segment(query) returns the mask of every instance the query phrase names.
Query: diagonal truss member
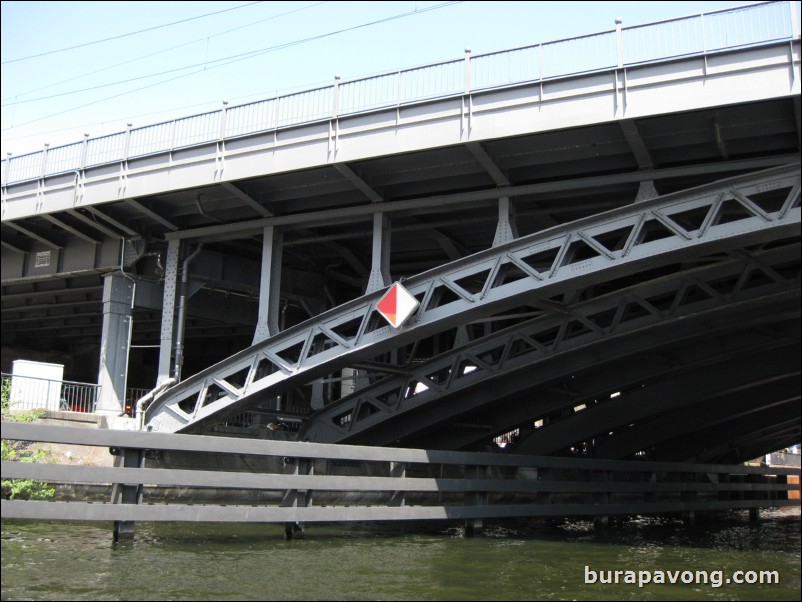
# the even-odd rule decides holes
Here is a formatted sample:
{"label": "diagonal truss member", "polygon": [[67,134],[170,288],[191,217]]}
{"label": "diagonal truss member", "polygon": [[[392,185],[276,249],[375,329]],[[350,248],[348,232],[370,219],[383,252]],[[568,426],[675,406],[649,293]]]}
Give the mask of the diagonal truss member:
{"label": "diagonal truss member", "polygon": [[155,431],[189,431],[345,367],[480,317],[581,287],[659,267],[681,258],[736,249],[800,234],[800,169],[798,164],[732,178],[606,212],[508,242],[407,279],[403,284],[420,303],[418,311],[399,332],[379,318],[375,308],[384,291],[360,297],[256,344],[199,373],[168,390],[147,410],[147,425]]}
{"label": "diagonal truss member", "polygon": [[[495,402],[492,396],[477,396],[476,405],[463,392],[494,379],[505,379],[505,394],[509,396],[514,388],[529,389],[538,381],[531,369],[534,365],[604,341],[619,341],[632,334],[640,335],[653,327],[670,328],[672,333],[643,337],[642,347],[633,350],[631,343],[619,343],[620,351],[630,355],[648,352],[655,344],[684,335],[677,325],[700,316],[709,324],[714,316],[741,311],[748,306],[756,314],[798,297],[800,244],[794,243],[783,247],[749,253],[736,253],[725,261],[688,270],[576,304],[563,314],[546,313],[408,368],[407,373],[390,376],[326,407],[313,415],[299,434],[299,440],[332,443],[363,443],[369,439],[373,445],[390,445],[395,439],[413,435],[415,430],[430,426],[436,417],[412,418],[400,425],[399,419],[421,411],[447,397],[458,398],[459,411],[465,413]],[[506,382],[516,374],[524,375],[517,383]],[[556,371],[546,370],[549,382],[556,377]],[[499,428],[509,430],[516,425],[508,424]],[[571,370],[579,368],[572,362]],[[600,361],[593,355],[591,362]],[[538,419],[538,414],[526,418]]]}

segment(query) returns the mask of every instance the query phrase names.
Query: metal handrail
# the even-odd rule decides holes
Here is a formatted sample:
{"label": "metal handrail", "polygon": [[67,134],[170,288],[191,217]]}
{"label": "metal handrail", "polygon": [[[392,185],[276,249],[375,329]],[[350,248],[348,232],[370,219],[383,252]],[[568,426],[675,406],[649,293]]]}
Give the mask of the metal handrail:
{"label": "metal handrail", "polygon": [[617,29],[473,56],[467,50],[464,58],[425,65],[342,82],[337,79],[330,85],[230,107],[225,102],[221,109],[136,128],[129,127],[125,131],[60,146],[4,159],[0,171],[3,185],[81,170],[86,168],[269,131],[395,106],[399,106],[489,89],[559,78],[693,55],[699,55],[799,38],[798,0],[765,2],[745,7],[721,10],[623,28],[618,22]]}
{"label": "metal handrail", "polygon": [[21,410],[42,409],[58,411],[74,411],[92,413],[96,410],[97,401],[99,397],[100,385],[96,384],[72,381],[54,380],[31,376],[2,373],[2,379],[3,383],[9,382],[9,404],[11,410]]}

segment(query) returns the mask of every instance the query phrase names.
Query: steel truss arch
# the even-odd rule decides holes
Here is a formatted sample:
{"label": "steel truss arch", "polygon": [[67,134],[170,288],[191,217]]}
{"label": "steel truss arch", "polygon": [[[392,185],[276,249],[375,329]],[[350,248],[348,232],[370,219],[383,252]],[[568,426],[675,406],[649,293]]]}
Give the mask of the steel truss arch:
{"label": "steel truss arch", "polygon": [[728,251],[800,235],[800,172],[798,164],[728,179],[631,205],[523,237],[407,279],[403,284],[421,304],[416,313],[399,331],[382,324],[374,308],[384,291],[357,298],[236,354],[167,390],[147,411],[147,424],[150,429],[164,431],[192,431],[227,415],[283,393],[300,384],[482,316],[488,316],[528,301],[546,300],[565,291],[640,272],[699,255]]}
{"label": "steel truss arch", "polygon": [[[386,431],[396,437],[408,436],[415,428],[429,426],[426,419],[391,426],[392,421],[435,405],[447,396],[459,396],[469,389],[494,380],[498,382],[522,373],[520,389],[532,388],[536,377],[530,370],[537,362],[558,361],[561,356],[605,342],[611,345],[633,333],[637,334],[698,318],[706,320],[709,326],[712,317],[740,311],[746,306],[759,317],[761,309],[798,298],[800,243],[795,243],[769,250],[733,253],[727,261],[684,271],[576,304],[561,314],[545,314],[452,350],[428,361],[408,368],[406,374],[394,375],[327,406],[312,416],[299,434],[299,439],[330,443],[363,443],[367,440],[388,444],[377,431]],[[622,345],[623,352],[630,354],[647,351],[666,337],[657,333],[644,337],[643,346],[635,349]],[[468,399],[462,398],[461,412],[474,411]],[[497,424],[497,429],[511,429],[515,424]],[[506,385],[506,395],[517,385]],[[680,328],[672,336],[685,336]],[[579,364],[568,364],[572,369],[579,369]]]}

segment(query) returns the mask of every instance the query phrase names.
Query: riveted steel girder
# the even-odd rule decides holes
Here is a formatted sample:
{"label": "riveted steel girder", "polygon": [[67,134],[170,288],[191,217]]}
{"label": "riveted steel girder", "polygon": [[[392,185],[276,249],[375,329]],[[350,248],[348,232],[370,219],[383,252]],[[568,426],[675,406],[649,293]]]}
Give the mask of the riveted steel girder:
{"label": "riveted steel girder", "polygon": [[[591,345],[607,344],[607,361],[620,354],[633,354],[626,337],[652,329],[653,335],[644,337],[640,353],[683,335],[683,328],[677,327],[668,336],[664,331],[671,326],[701,318],[710,326],[713,317],[741,311],[747,305],[759,316],[760,310],[796,298],[799,290],[798,275],[800,247],[798,243],[766,251],[737,255],[727,261],[681,272],[574,305],[561,314],[547,313],[408,368],[403,373],[382,380],[328,406],[311,417],[299,435],[301,439],[331,442],[362,442],[370,440],[380,444],[389,444],[378,431],[392,433],[393,439],[407,437],[437,421],[435,416],[399,421],[399,417],[442,403],[445,398],[459,396],[460,412],[473,411],[482,404],[495,405],[495,396],[478,395],[475,407],[465,392],[490,381],[510,395],[511,391],[531,389],[538,381],[531,369],[536,363],[550,361]],[[582,366],[562,359],[564,369],[577,370]],[[513,422],[497,424],[497,428],[515,428]],[[534,413],[526,419],[540,417]]]}
{"label": "riveted steel girder", "polygon": [[155,430],[189,431],[233,411],[238,411],[323,375],[450,328],[477,317],[488,316],[528,301],[535,301],[625,275],[631,275],[686,258],[736,249],[800,235],[800,180],[798,164],[742,176],[631,205],[524,237],[445,265],[406,280],[404,285],[421,303],[414,317],[398,331],[381,323],[374,309],[384,291],[361,297],[259,343],[171,388],[148,409],[147,424]]}

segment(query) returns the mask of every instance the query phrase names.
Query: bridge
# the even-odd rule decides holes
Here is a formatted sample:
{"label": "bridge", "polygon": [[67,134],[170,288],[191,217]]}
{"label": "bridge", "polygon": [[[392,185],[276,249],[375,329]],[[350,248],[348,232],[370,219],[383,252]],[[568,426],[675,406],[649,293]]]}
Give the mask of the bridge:
{"label": "bridge", "polygon": [[[44,360],[63,359],[70,379],[100,384],[99,412],[120,413],[127,388],[177,381],[143,411],[150,431],[266,434],[268,424],[300,425],[297,433],[269,432],[305,441],[464,450],[481,449],[499,435],[514,432],[521,453],[667,461],[741,462],[800,441],[800,45],[798,1],[768,3],[604,32],[410,69],[232,107],[4,160],[2,166],[2,355],[34,353]],[[399,280],[418,304],[413,317],[396,329],[375,310],[388,287]]]}

